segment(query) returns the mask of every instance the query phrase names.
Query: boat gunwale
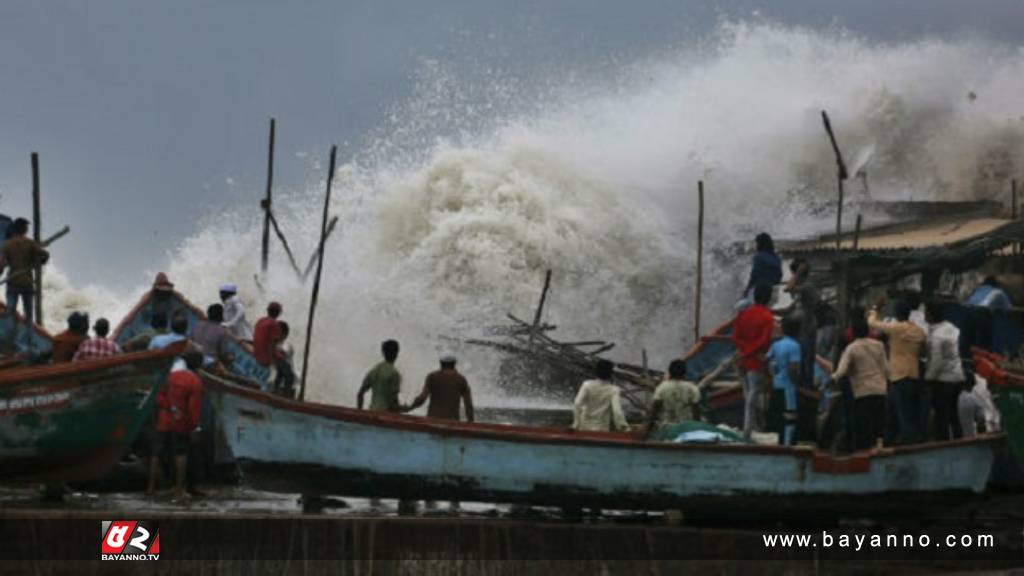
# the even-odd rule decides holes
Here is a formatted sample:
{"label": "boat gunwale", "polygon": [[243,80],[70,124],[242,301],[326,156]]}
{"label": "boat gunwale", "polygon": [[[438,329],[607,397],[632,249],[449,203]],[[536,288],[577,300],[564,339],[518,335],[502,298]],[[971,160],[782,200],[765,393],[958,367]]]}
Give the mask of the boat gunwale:
{"label": "boat gunwale", "polygon": [[349,407],[288,399],[231,382],[221,377],[204,372],[204,381],[228,394],[244,397],[270,407],[290,412],[322,417],[331,420],[405,431],[487,440],[542,444],[553,444],[670,451],[721,452],[761,455],[792,456],[810,461],[817,472],[840,473],[846,463],[883,458],[977,444],[994,444],[1004,440],[1005,434],[1000,432],[981,434],[975,437],[939,442],[931,442],[842,455],[834,455],[808,447],[771,445],[679,443],[648,441],[627,433],[604,432],[445,420],[353,408]]}
{"label": "boat gunwale", "polygon": [[177,343],[163,349],[129,353],[114,356],[54,364],[35,366],[27,366],[0,371],[0,388],[16,387],[26,383],[63,377],[74,376],[107,370],[126,365],[155,363],[161,360],[169,360],[182,354],[187,346],[183,343]]}

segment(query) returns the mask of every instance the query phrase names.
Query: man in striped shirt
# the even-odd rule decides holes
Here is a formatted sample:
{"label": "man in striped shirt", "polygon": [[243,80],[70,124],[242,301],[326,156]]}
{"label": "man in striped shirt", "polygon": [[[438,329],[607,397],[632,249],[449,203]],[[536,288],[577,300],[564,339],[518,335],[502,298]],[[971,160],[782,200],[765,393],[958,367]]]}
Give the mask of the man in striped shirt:
{"label": "man in striped shirt", "polygon": [[88,359],[115,356],[122,353],[120,346],[115,342],[107,337],[110,329],[109,321],[104,318],[100,318],[94,324],[93,329],[95,336],[83,342],[78,348],[73,357],[73,361],[79,361]]}

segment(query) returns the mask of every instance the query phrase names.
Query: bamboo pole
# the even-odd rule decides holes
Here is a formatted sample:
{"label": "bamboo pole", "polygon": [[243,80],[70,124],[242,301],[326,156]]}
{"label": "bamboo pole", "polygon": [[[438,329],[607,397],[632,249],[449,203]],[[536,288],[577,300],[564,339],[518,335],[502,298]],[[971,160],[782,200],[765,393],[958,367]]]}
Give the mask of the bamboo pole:
{"label": "bamboo pole", "polygon": [[[311,256],[304,271],[302,272],[301,277],[303,283],[313,270],[313,268],[317,261],[319,256],[319,246]],[[325,242],[332,235],[339,218],[335,216],[330,219],[325,237]]]}
{"label": "bamboo pole", "polygon": [[279,226],[271,210],[268,210],[267,213],[270,217],[270,221],[273,227],[274,232],[282,244],[293,270],[300,279],[305,279],[295,259],[289,244]]}
{"label": "bamboo pole", "polygon": [[825,110],[822,110],[822,117],[824,126],[828,136],[836,158],[837,167],[838,200],[837,209],[836,232],[836,249],[841,249],[842,216],[844,197],[844,182],[848,177],[847,167],[844,162],[833,131],[828,114]]}
{"label": "bamboo pole", "polygon": [[698,230],[697,253],[696,280],[694,322],[694,343],[699,342],[701,335],[700,329],[701,319],[701,302],[703,275],[703,240],[704,218],[704,184],[701,179],[698,183]]}
{"label": "bamboo pole", "polygon": [[[39,156],[37,152],[31,152],[32,180],[33,222],[33,238],[37,243],[41,242],[41,193],[39,160]],[[36,324],[43,325],[44,322],[42,300],[43,296],[42,283],[42,265],[35,266],[34,305],[35,312],[34,316]]]}
{"label": "bamboo pole", "polygon": [[267,273],[269,257],[269,246],[271,217],[272,195],[275,141],[276,123],[275,118],[270,118],[270,126],[268,152],[267,174],[265,198],[260,204],[264,210],[264,221],[262,241],[261,264],[261,270],[264,275]]}
{"label": "bamboo pole", "polygon": [[319,255],[313,287],[308,319],[303,359],[302,375],[298,397],[300,401],[304,400],[308,370],[309,355],[315,315],[322,273],[324,252],[327,230],[331,193],[335,170],[337,146],[333,145],[331,149],[322,222],[320,240],[318,251]]}
{"label": "bamboo pole", "polygon": [[859,237],[861,232],[862,224],[862,214],[858,213],[857,215],[853,239],[853,250],[857,250],[859,247]]}

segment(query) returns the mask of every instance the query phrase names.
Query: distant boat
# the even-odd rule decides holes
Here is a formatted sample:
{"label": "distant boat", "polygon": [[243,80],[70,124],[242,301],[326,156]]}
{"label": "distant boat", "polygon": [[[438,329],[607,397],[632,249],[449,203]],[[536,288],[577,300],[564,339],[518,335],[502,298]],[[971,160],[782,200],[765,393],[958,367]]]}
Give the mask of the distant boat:
{"label": "distant boat", "polygon": [[[123,345],[136,336],[150,329],[152,317],[155,310],[160,309],[166,314],[169,321],[173,313],[181,310],[189,320],[189,332],[198,321],[207,319],[205,313],[176,291],[151,291],[145,294],[114,330],[112,337],[119,345]],[[233,356],[232,365],[227,367],[231,371],[249,380],[257,382],[266,382],[269,375],[269,370],[257,362],[249,344],[232,336],[228,341],[228,349]]]}
{"label": "distant boat", "polygon": [[41,483],[81,481],[101,478],[113,469],[140,432],[154,405],[156,390],[163,382],[174,358],[182,352],[182,346],[159,350],[84,361],[0,371],[0,481]]}
{"label": "distant boat", "polygon": [[741,505],[744,511],[787,508],[796,499],[809,506],[878,506],[884,499],[899,507],[949,497],[949,492],[981,493],[986,487],[1000,435],[988,435],[969,440],[917,445],[838,457],[807,448],[737,444],[687,444],[641,441],[627,434],[458,422],[376,412],[290,400],[207,375],[205,380],[231,449],[243,471],[244,481],[258,488],[274,491],[415,499],[446,499],[625,509],[712,508]]}

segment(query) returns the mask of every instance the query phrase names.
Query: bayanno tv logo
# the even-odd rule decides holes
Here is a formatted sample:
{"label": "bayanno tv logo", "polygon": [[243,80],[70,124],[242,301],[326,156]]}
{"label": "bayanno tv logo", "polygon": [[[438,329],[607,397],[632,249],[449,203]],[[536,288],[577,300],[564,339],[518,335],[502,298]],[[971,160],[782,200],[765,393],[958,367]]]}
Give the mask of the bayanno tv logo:
{"label": "bayanno tv logo", "polygon": [[101,560],[149,561],[159,559],[160,547],[159,530],[158,523],[149,521],[125,521],[102,521]]}

